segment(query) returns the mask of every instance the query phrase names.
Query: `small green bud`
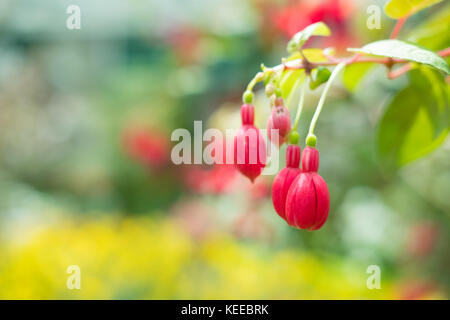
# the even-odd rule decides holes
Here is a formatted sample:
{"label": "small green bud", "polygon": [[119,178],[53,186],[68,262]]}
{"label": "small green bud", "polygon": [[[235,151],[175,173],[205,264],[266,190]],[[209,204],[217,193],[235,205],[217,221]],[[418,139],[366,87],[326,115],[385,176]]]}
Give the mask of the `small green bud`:
{"label": "small green bud", "polygon": [[289,136],[289,140],[290,144],[296,145],[298,144],[300,135],[299,134],[297,131],[293,130],[293,132],[292,130]]}
{"label": "small green bud", "polygon": [[246,90],[243,95],[243,102],[246,104],[251,104],[253,102],[253,98],[254,96],[252,92],[248,90]]}
{"label": "small green bud", "polygon": [[267,97],[269,98],[274,94],[276,89],[273,83],[268,83],[265,88],[265,92]]}
{"label": "small green bud", "polygon": [[275,94],[277,97],[281,97],[282,96],[282,92],[281,88],[278,87],[277,89],[276,87]]}
{"label": "small green bud", "polygon": [[275,98],[274,102],[274,106],[278,107],[283,106],[284,106],[284,101],[282,97],[278,97],[276,98]]}
{"label": "small green bud", "polygon": [[306,142],[307,146],[314,147],[316,146],[317,142],[317,137],[313,134],[308,134],[307,139],[306,137]]}

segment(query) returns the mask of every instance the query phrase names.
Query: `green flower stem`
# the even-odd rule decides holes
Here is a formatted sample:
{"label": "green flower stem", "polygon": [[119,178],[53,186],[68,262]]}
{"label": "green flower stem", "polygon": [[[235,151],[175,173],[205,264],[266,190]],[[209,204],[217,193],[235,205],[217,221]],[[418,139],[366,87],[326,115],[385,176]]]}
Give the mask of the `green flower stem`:
{"label": "green flower stem", "polygon": [[345,62],[341,62],[343,63],[338,64],[334,70],[332,72],[329,79],[326,84],[321,96],[315,112],[311,122],[308,135],[314,135],[314,131],[316,123],[319,117],[320,113],[322,109],[328,92],[334,79],[337,75],[344,67],[346,65]]}
{"label": "green flower stem", "polygon": [[305,79],[304,83],[301,89],[300,96],[294,123],[292,130],[297,130],[297,129],[301,115],[303,109],[305,97],[305,95],[307,84],[307,80],[309,79]]}
{"label": "green flower stem", "polygon": [[264,80],[265,73],[263,72],[258,72],[254,77],[249,83],[247,86],[246,90],[243,95],[243,102],[246,103],[252,103],[253,101],[253,89],[256,84],[261,81]]}
{"label": "green flower stem", "polygon": [[263,72],[258,72],[255,76],[249,83],[247,86],[247,91],[252,91],[255,85],[259,82],[265,79],[264,78],[265,73]]}

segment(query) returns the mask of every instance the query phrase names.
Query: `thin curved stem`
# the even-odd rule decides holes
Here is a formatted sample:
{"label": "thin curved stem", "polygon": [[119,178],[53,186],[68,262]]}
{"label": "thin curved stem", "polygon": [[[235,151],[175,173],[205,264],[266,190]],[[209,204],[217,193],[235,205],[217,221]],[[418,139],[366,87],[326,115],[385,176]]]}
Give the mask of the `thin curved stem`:
{"label": "thin curved stem", "polygon": [[410,63],[402,66],[395,70],[389,70],[387,74],[388,79],[392,80],[393,79],[397,78],[411,70],[413,66],[414,65]]}
{"label": "thin curved stem", "polygon": [[396,39],[398,35],[404,24],[408,18],[408,16],[403,18],[402,18],[398,20],[391,34],[390,39]]}
{"label": "thin curved stem", "polygon": [[248,84],[247,87],[247,91],[252,91],[254,87],[256,84],[264,79],[264,73],[262,72],[258,72],[254,77]]}
{"label": "thin curved stem", "polygon": [[297,129],[301,115],[303,109],[305,97],[305,94],[307,85],[308,77],[305,80],[300,92],[299,104],[298,105],[294,123],[292,130],[297,130]]}
{"label": "thin curved stem", "polygon": [[447,49],[444,49],[440,51],[437,52],[438,55],[442,57],[446,57],[450,55],[450,48],[445,48]]}
{"label": "thin curved stem", "polygon": [[321,111],[323,107],[325,100],[325,99],[333,81],[339,72],[343,69],[346,64],[342,61],[341,63],[337,65],[335,69],[332,72],[329,79],[326,84],[321,96],[315,112],[313,118],[312,118],[309,130],[309,134],[313,134],[314,132],[315,126],[318,119]]}

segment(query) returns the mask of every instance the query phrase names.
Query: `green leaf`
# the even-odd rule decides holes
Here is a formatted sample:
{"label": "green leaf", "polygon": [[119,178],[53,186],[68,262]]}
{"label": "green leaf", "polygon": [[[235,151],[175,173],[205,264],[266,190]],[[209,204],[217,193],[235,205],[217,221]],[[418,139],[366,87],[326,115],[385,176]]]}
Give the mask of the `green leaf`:
{"label": "green leaf", "polygon": [[288,43],[287,47],[287,51],[291,53],[296,52],[294,51],[299,51],[306,42],[311,36],[330,36],[330,30],[326,24],[322,22],[318,22],[308,26],[294,35]]}
{"label": "green leaf", "polygon": [[[316,48],[307,48],[302,50],[303,54],[309,62],[320,62],[327,61],[327,59],[324,55],[322,49]],[[287,63],[289,61],[300,59],[304,59],[299,51],[297,51],[292,54],[286,59]]]}
{"label": "green leaf", "polygon": [[428,65],[450,74],[450,68],[444,59],[432,51],[398,40],[381,40],[379,41],[373,42],[366,45],[361,48],[349,48],[348,51],[353,51],[380,56],[382,56],[399,59],[403,59]]}
{"label": "green leaf", "polygon": [[450,42],[450,23],[448,23],[450,20],[450,5],[443,8],[437,12],[425,21],[413,29],[410,33],[408,40],[415,43],[433,50],[439,50],[447,47]]}
{"label": "green leaf", "polygon": [[437,72],[428,68],[422,67],[422,68],[411,71],[410,74],[411,83],[417,92],[423,93],[422,100],[427,107],[426,110],[433,122],[436,136],[440,134],[440,132],[449,126],[450,122],[450,93],[448,84],[445,83],[445,79]]}
{"label": "green leaf", "polygon": [[289,109],[291,106],[291,102],[294,95],[297,90],[297,88],[299,88],[301,84],[304,80],[305,80],[306,76],[304,71],[298,78],[297,80],[292,87],[290,93],[287,95],[282,95],[285,97],[286,103],[286,107]]}
{"label": "green leaf", "polygon": [[402,166],[427,154],[439,146],[446,138],[449,128],[449,111],[450,91],[441,75],[431,69],[423,68],[412,71],[410,85],[397,94],[385,112],[379,124],[377,137],[378,151],[384,164],[388,167],[395,168]]}
{"label": "green leaf", "polygon": [[346,66],[346,67],[343,72],[343,83],[344,85],[348,90],[353,92],[364,77],[368,72],[374,65],[373,63],[356,63]]}
{"label": "green leaf", "polygon": [[398,19],[406,17],[442,1],[443,0],[390,0],[386,5],[384,9],[386,14],[390,17],[394,19]]}
{"label": "green leaf", "polygon": [[305,72],[302,68],[297,70],[287,70],[282,74],[280,82],[280,86],[282,90],[282,98],[287,99],[292,91],[300,84],[304,77]]}
{"label": "green leaf", "polygon": [[313,70],[311,79],[310,84],[310,89],[313,90],[318,87],[322,84],[328,81],[329,77],[330,77],[331,73],[327,68],[322,67],[318,67],[318,68]]}

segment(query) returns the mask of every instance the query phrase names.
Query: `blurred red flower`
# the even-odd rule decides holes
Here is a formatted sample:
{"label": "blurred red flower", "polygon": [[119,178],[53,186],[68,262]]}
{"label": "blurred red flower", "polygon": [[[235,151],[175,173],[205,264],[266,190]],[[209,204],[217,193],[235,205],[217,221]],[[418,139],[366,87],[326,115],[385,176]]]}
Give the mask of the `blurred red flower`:
{"label": "blurred red flower", "polygon": [[271,21],[276,28],[283,33],[286,37],[290,38],[296,33],[312,23],[323,21],[332,29],[332,35],[323,39],[325,46],[332,46],[338,49],[344,48],[355,42],[353,34],[348,23],[350,15],[354,12],[354,8],[353,1],[349,0],[322,0],[312,1],[301,0],[297,1],[289,1],[286,6],[279,8],[272,8]]}
{"label": "blurred red flower", "polygon": [[165,40],[169,45],[172,49],[178,63],[182,65],[188,65],[197,62],[200,53],[198,49],[202,39],[202,35],[200,31],[192,27],[187,25],[183,25],[172,29],[165,35]]}
{"label": "blurred red flower", "polygon": [[[226,164],[227,160],[227,150],[231,151],[233,146],[230,142],[226,143],[224,139],[217,141],[212,141],[214,148],[212,151],[210,160],[214,163],[208,168],[198,165],[190,165],[185,167],[185,172],[184,176],[186,184],[191,191],[202,194],[222,194],[230,191],[233,183],[235,180],[237,171],[233,164]],[[215,152],[220,150],[223,152]]]}
{"label": "blurred red flower", "polygon": [[185,183],[190,190],[196,193],[203,194],[221,194],[230,191],[234,180],[236,177],[236,169],[231,165],[214,165],[210,168],[206,168],[196,165],[190,165],[185,172]]}
{"label": "blurred red flower", "polygon": [[214,219],[214,210],[200,201],[192,200],[183,200],[173,206],[171,212],[175,222],[179,224],[182,228],[190,234],[193,239],[198,240],[202,240],[210,234],[215,232],[217,224]]}
{"label": "blurred red flower", "polygon": [[424,221],[414,225],[410,228],[407,240],[407,250],[410,255],[417,257],[424,257],[431,253],[436,246],[437,242],[438,242],[439,230],[438,226],[433,222],[429,221]]}
{"label": "blurred red flower", "polygon": [[400,284],[397,289],[398,293],[399,299],[404,300],[422,300],[431,299],[438,295],[439,295],[439,291],[435,284],[431,282],[420,280],[411,280],[407,282],[406,281]]}
{"label": "blurred red flower", "polygon": [[136,161],[152,168],[159,168],[167,164],[170,158],[170,147],[168,137],[163,133],[154,129],[132,128],[130,129],[126,129],[123,134],[123,146],[125,153]]}
{"label": "blurred red flower", "polygon": [[271,186],[268,180],[264,178],[261,178],[251,184],[246,184],[247,187],[248,185],[248,189],[249,195],[251,200],[259,200],[264,199],[269,197],[271,189]]}
{"label": "blurred red flower", "polygon": [[233,234],[240,239],[253,239],[261,241],[272,242],[276,237],[275,231],[271,225],[266,221],[264,219],[259,211],[252,210],[247,212],[240,214],[231,226]]}

